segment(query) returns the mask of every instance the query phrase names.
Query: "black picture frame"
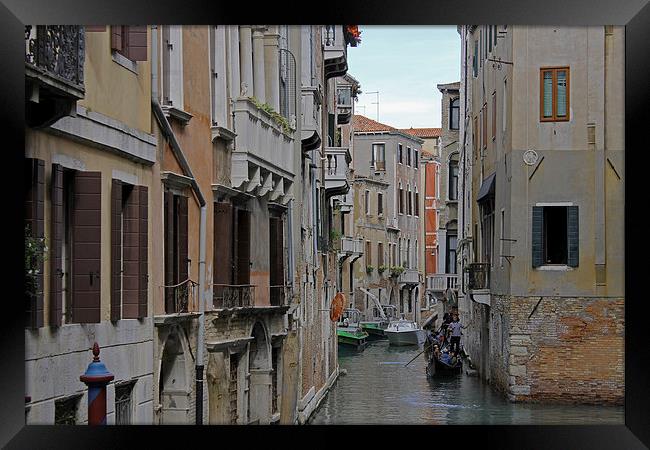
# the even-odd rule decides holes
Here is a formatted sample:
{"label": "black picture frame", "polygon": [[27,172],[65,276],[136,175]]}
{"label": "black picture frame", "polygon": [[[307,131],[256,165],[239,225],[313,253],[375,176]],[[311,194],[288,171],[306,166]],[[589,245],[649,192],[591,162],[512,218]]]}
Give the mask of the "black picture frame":
{"label": "black picture frame", "polygon": [[[392,435],[409,445],[422,445],[464,446],[470,444],[500,448],[643,448],[650,445],[650,385],[647,374],[650,356],[647,320],[649,302],[644,297],[645,268],[642,249],[646,203],[640,198],[647,190],[641,170],[647,168],[648,142],[645,131],[650,123],[650,44],[650,5],[647,0],[582,0],[568,2],[564,0],[514,0],[486,2],[472,0],[461,3],[421,1],[329,2],[296,4],[294,9],[273,2],[247,7],[238,2],[229,3],[203,0],[140,2],[121,0],[106,2],[82,0],[48,1],[3,0],[0,9],[1,56],[0,77],[3,81],[0,96],[4,145],[3,160],[6,200],[4,249],[10,253],[4,273],[2,340],[2,382],[0,386],[0,444],[9,448],[120,448],[140,445],[151,447],[196,446],[201,438],[211,445],[267,444],[262,439],[277,439],[280,446],[311,445],[317,440],[329,445],[361,445],[360,438],[373,432],[373,441],[382,446]],[[155,23],[177,23],[194,24],[243,22],[244,17],[247,23],[344,23],[414,25],[464,23],[551,24],[576,25],[626,25],[625,61],[626,175],[625,206],[625,273],[626,285],[625,318],[625,426],[426,426],[378,427],[374,430],[362,430],[357,427],[181,427],[65,427],[24,425],[25,347],[21,296],[23,275],[21,258],[23,229],[22,204],[22,170],[11,170],[22,165],[24,154],[24,23],[54,24]],[[310,438],[314,433],[322,435],[322,440]]]}

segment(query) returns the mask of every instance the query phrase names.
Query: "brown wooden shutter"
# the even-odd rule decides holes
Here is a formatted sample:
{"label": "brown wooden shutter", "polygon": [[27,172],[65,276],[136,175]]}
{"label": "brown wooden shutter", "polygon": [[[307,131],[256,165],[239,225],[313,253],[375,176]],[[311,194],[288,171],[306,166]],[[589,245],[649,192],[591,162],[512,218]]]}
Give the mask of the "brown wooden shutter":
{"label": "brown wooden shutter", "polygon": [[[233,235],[233,208],[231,203],[227,202],[214,202],[214,249],[213,262],[214,284],[232,284],[233,262],[233,254],[232,249]],[[213,292],[214,298],[222,298],[223,286],[215,286]]]}
{"label": "brown wooden shutter", "polygon": [[120,52],[124,50],[124,46],[123,45],[124,41],[123,30],[123,26],[119,25],[110,27],[111,33],[111,49]]}
{"label": "brown wooden shutter", "polygon": [[50,326],[60,326],[62,321],[62,282],[63,270],[61,250],[63,233],[63,168],[57,164],[52,164],[51,199],[51,236],[49,248],[50,268],[50,295],[49,320]]}
{"label": "brown wooden shutter", "polygon": [[188,198],[183,196],[177,196],[178,206],[178,242],[177,253],[179,262],[178,275],[178,282],[185,281],[188,277],[188,263],[189,259],[188,248]]}
{"label": "brown wooden shutter", "polygon": [[121,285],[122,273],[121,263],[122,259],[122,244],[121,240],[122,234],[122,182],[113,178],[111,189],[111,321],[118,321],[121,317],[121,293],[122,289]]}
{"label": "brown wooden shutter", "polygon": [[136,187],[130,187],[129,192],[123,191],[123,194],[126,198],[123,215],[124,228],[123,233],[123,263],[122,286],[122,317],[126,319],[138,318],[139,275],[139,193]]}
{"label": "brown wooden shutter", "polygon": [[127,57],[134,61],[147,61],[147,26],[130,26],[126,28],[126,33],[128,33],[127,42]]}
{"label": "brown wooden shutter", "polygon": [[73,235],[72,252],[72,322],[77,323],[99,323],[101,318],[101,285],[100,281],[101,259],[101,172],[75,172],[74,185],[74,195],[72,215],[72,231]]}
{"label": "brown wooden shutter", "polygon": [[[283,244],[283,222],[281,218],[275,217],[270,217],[269,221],[270,255],[270,286],[279,286],[284,285],[284,260],[283,256],[284,252]],[[277,295],[281,290],[277,288],[277,292],[272,292],[271,299],[278,299]]]}
{"label": "brown wooden shutter", "polygon": [[[25,214],[26,224],[30,229],[32,237],[39,238],[44,238],[44,213],[45,165],[43,160],[25,158],[25,176],[26,185]],[[26,326],[33,328],[39,328],[44,325],[43,310],[43,274],[44,266],[42,258],[38,264],[37,269],[39,272],[36,278],[36,297],[26,296]]]}
{"label": "brown wooden shutter", "polygon": [[148,270],[148,188],[145,186],[138,186],[139,202],[139,286],[138,309],[138,318],[143,318],[147,316],[148,312],[148,283],[149,279]]}
{"label": "brown wooden shutter", "polygon": [[250,284],[250,212],[245,210],[237,210],[236,239],[236,252],[236,284]]}
{"label": "brown wooden shutter", "polygon": [[[164,194],[164,251],[165,280],[164,284],[168,286],[175,284],[174,275],[174,238],[174,195],[167,190]],[[164,288],[165,306],[165,311],[170,314],[174,309],[173,302],[173,293],[171,288]]]}

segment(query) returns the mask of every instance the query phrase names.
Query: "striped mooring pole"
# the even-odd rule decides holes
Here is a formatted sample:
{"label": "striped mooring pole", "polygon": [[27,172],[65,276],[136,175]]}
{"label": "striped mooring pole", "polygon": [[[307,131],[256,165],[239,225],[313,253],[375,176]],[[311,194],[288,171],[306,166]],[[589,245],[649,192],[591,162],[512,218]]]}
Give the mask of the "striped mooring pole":
{"label": "striped mooring pole", "polygon": [[108,383],[114,379],[114,375],[107,370],[103,362],[100,361],[99,356],[100,349],[96,341],[92,349],[94,357],[84,374],[80,376],[80,381],[84,382],[88,387],[88,425],[106,425],[106,387]]}

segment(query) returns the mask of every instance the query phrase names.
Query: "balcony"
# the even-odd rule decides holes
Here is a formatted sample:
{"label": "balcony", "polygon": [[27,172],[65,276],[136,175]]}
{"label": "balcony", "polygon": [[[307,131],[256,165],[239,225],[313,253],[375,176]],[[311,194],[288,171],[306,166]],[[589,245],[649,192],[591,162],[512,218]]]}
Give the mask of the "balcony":
{"label": "balcony", "polygon": [[339,196],[338,205],[340,209],[340,212],[344,214],[352,212],[354,205],[353,190],[350,190],[344,195]]}
{"label": "balcony", "polygon": [[164,291],[165,305],[167,314],[187,313],[190,311],[194,311],[198,310],[198,284],[190,279],[184,281],[175,285],[165,286],[163,287]]}
{"label": "balcony", "polygon": [[85,97],[84,83],[85,36],[83,26],[39,26],[25,25],[25,46],[26,90],[26,122],[29,127],[40,128],[48,126],[67,115],[75,115],[77,101]]}
{"label": "balcony", "polygon": [[457,290],[458,278],[458,274],[433,274],[426,277],[426,289],[432,291],[439,292],[443,292],[448,289]]}
{"label": "balcony", "polygon": [[347,63],[347,43],[344,34],[342,25],[324,25],[322,31],[322,41],[324,54],[325,70],[325,78],[327,79],[345,74],[348,68]]}
{"label": "balcony", "polygon": [[340,259],[343,260],[349,257],[352,257],[354,261],[363,255],[363,246],[364,244],[362,238],[354,238],[346,236],[342,236],[341,239]]}
{"label": "balcony", "polygon": [[348,147],[325,147],[325,154],[326,158],[323,162],[325,165],[325,186],[328,196],[348,194],[350,186],[348,181],[349,167],[351,160],[351,156]]}
{"label": "balcony", "polygon": [[352,86],[345,86],[337,87],[336,92],[337,121],[339,125],[347,124],[350,122],[352,115]]}
{"label": "balcony", "polygon": [[232,152],[231,177],[232,187],[252,195],[263,196],[269,194],[269,200],[286,204],[290,199],[292,194],[291,189],[294,174],[288,169],[293,167],[292,155],[294,142],[293,131],[284,129],[279,125],[271,115],[259,108],[248,98],[240,98],[234,101],[235,131],[236,135],[234,147]]}
{"label": "balcony", "polygon": [[322,95],[316,87],[310,86],[303,86],[301,98],[302,105],[301,112],[302,127],[301,136],[303,151],[307,151],[315,149],[319,147],[321,143],[321,119],[320,106],[322,103]]}
{"label": "balcony", "polygon": [[289,297],[289,291],[288,293],[289,287],[286,285],[270,285],[270,302],[271,306],[285,306]]}
{"label": "balcony", "polygon": [[465,269],[468,274],[468,288],[471,290],[484,290],[490,288],[490,263],[474,263],[470,263]]}
{"label": "balcony", "polygon": [[253,307],[255,303],[255,285],[251,285],[247,284],[243,285],[213,284],[213,304],[216,309],[229,308],[244,308]]}
{"label": "balcony", "polygon": [[398,283],[403,284],[419,284],[419,273],[416,269],[412,269],[406,268],[399,276]]}

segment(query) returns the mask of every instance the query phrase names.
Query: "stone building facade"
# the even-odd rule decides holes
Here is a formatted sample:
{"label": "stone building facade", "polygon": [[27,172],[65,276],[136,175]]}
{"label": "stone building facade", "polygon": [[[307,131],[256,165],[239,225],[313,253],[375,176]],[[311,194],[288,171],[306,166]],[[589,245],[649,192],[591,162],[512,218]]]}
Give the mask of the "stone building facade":
{"label": "stone building facade", "polygon": [[[463,246],[459,270],[466,274],[460,285],[459,309],[464,323],[470,324],[464,344],[482,375],[513,401],[547,401],[622,404],[624,391],[624,311],[623,230],[624,170],[623,77],[624,32],[620,27],[459,26],[462,52],[461,111],[461,202],[459,221]],[[569,48],[559,42],[573,42]]]}
{"label": "stone building facade", "polygon": [[[356,269],[356,281],[360,287],[368,288],[384,304],[394,305],[399,313],[410,319],[419,321],[423,289],[423,278],[419,248],[423,243],[421,199],[423,193],[420,183],[420,166],[422,139],[389,126],[356,114],[354,118],[355,172],[355,225],[358,235],[364,239],[364,264]],[[372,301],[365,299],[354,302],[358,306],[373,307]],[[372,311],[359,308],[368,315]],[[385,269],[381,272],[377,271],[381,265]]]}

